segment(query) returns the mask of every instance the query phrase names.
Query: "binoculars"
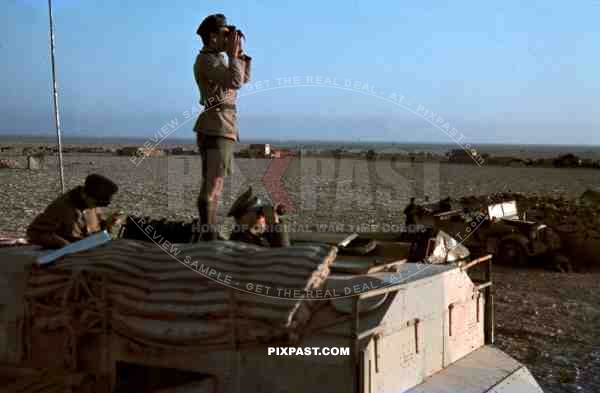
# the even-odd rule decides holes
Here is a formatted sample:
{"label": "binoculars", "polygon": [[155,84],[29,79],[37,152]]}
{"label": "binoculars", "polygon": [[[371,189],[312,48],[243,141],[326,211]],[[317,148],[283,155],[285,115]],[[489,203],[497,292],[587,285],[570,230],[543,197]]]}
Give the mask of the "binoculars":
{"label": "binoculars", "polygon": [[259,215],[263,215],[266,217],[272,217],[274,212],[278,213],[276,214],[280,216],[281,216],[285,215],[286,211],[285,206],[281,205],[278,205],[275,207],[271,205],[264,205],[259,207],[257,211]]}
{"label": "binoculars", "polygon": [[231,37],[235,35],[236,34],[245,39],[245,36],[242,31],[236,28],[236,26],[232,25],[228,25],[227,28],[229,31],[227,34],[228,37]]}

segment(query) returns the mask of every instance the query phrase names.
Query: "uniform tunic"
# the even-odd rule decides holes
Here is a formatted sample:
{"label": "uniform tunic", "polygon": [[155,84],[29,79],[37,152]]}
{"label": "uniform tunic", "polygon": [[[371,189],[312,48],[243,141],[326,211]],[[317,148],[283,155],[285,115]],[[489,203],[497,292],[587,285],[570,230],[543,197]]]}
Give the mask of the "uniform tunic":
{"label": "uniform tunic", "polygon": [[234,230],[230,236],[229,240],[246,242],[247,243],[254,244],[263,247],[286,247],[290,246],[289,237],[284,226],[281,222],[278,224],[274,224],[275,230],[266,232],[260,235],[257,235],[248,230],[240,230],[238,231]]}
{"label": "uniform tunic", "polygon": [[205,47],[199,52],[194,65],[194,76],[199,89],[201,98],[200,104],[204,106],[204,111],[199,115],[194,127],[195,132],[208,136],[218,136],[227,138],[235,141],[239,140],[237,118],[237,111],[235,105],[237,97],[237,90],[250,80],[251,58],[247,56],[240,58],[229,58],[228,63],[222,53]]}
{"label": "uniform tunic", "polygon": [[237,97],[237,90],[250,79],[250,70],[251,58],[247,56],[240,58],[230,58],[228,63],[222,53],[205,47],[199,52],[194,65],[194,75],[201,97],[200,103],[204,106],[204,111],[198,115],[194,130],[197,134],[197,143],[202,159],[202,183],[199,202],[216,200],[222,189],[221,181],[223,177],[233,174],[233,159],[234,145],[239,139],[239,134],[235,102]]}
{"label": "uniform tunic", "polygon": [[82,197],[83,186],[79,186],[62,195],[52,202],[42,213],[37,216],[29,226],[27,230],[27,235],[31,243],[50,248],[61,247],[50,238],[55,235],[69,242],[74,242],[82,239],[91,234],[98,232],[106,227],[106,222],[96,208],[87,208],[85,202]]}

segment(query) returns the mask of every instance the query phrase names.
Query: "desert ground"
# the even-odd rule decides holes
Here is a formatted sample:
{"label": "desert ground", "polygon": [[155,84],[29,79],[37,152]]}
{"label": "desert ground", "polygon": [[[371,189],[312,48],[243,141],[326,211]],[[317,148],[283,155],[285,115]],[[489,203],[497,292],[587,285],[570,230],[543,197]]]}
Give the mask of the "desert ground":
{"label": "desert ground", "polygon": [[[522,168],[452,164],[393,162],[374,163],[363,160],[293,159],[281,181],[293,205],[288,220],[302,226],[320,223],[361,224],[398,224],[404,221],[402,212],[412,195],[418,203],[424,201],[425,194],[432,201],[449,196],[453,198],[507,191],[575,198],[587,189],[600,189],[600,172],[590,169]],[[64,176],[67,189],[81,184],[87,175],[94,172],[107,175],[119,184],[120,191],[113,201],[113,208],[139,212],[151,216],[184,219],[196,214],[196,198],[200,187],[201,169],[199,156],[175,156],[146,158],[136,166],[127,156],[91,155],[64,155]],[[60,187],[55,161],[47,161],[42,170],[8,169],[0,170],[1,197],[11,206],[0,218],[0,228],[3,232],[22,233],[33,217],[58,195]],[[235,159],[234,174],[226,181],[220,213],[222,220],[234,199],[249,185],[265,196],[269,195],[262,180],[271,162],[267,160]]]}
{"label": "desert ground", "polygon": [[[559,195],[567,199],[575,198],[587,189],[600,190],[600,171],[584,169],[521,168],[450,164],[370,163],[359,160],[295,160],[291,162],[281,181],[293,205],[287,219],[301,229],[320,224],[342,224],[348,227],[365,223],[378,225],[403,223],[402,211],[412,195],[421,203],[427,195],[431,201],[448,196],[455,198],[509,191],[545,195]],[[600,392],[600,274],[596,272],[565,274],[533,269],[516,269],[500,267],[495,269],[496,331],[496,345],[528,366],[546,392]],[[119,184],[120,190],[111,207],[149,216],[185,220],[196,214],[195,203],[200,184],[200,160],[198,156],[180,156],[147,158],[136,167],[127,156],[85,155],[65,155],[64,170],[67,190],[82,183],[86,175],[95,172],[109,176]],[[0,219],[0,233],[22,234],[33,217],[58,195],[60,188],[55,161],[48,161],[42,170],[0,169],[0,196],[4,202],[4,209]],[[234,198],[251,184],[256,191],[268,195],[262,179],[271,161],[265,160],[236,159],[235,174],[226,182],[220,217],[227,223],[225,215]]]}

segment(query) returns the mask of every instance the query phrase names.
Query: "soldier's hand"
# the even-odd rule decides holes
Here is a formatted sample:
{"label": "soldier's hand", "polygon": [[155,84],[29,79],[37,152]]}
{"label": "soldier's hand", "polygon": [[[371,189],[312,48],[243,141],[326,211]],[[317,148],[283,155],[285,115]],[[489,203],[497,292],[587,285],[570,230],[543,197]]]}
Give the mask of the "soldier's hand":
{"label": "soldier's hand", "polygon": [[245,58],[244,57],[243,40],[238,34],[235,35],[239,38],[239,42],[237,50],[237,57],[241,59]]}
{"label": "soldier's hand", "polygon": [[281,204],[277,204],[274,209],[273,211],[274,223],[277,224],[280,222],[280,215],[281,215],[285,214],[286,210],[285,206]]}
{"label": "soldier's hand", "polygon": [[235,33],[230,36],[228,40],[227,53],[229,57],[237,58],[239,54],[239,52],[241,48],[241,39],[239,35],[240,34]]}
{"label": "soldier's hand", "polygon": [[124,213],[118,212],[112,214],[109,220],[109,224],[112,226],[116,225],[120,225],[123,223],[122,214]]}
{"label": "soldier's hand", "polygon": [[112,231],[113,227],[124,224],[123,223],[123,219],[122,215],[125,214],[122,212],[114,212],[106,221],[106,229],[109,233],[110,232]]}

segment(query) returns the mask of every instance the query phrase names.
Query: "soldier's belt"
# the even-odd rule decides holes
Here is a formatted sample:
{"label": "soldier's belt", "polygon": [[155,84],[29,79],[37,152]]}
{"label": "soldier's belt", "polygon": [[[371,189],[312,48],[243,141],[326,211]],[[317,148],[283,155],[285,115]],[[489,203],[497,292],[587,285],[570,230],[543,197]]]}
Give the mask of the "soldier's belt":
{"label": "soldier's belt", "polygon": [[225,110],[231,110],[236,111],[237,109],[236,104],[222,103],[218,104],[208,107],[205,108],[205,111],[215,111],[217,112]]}

